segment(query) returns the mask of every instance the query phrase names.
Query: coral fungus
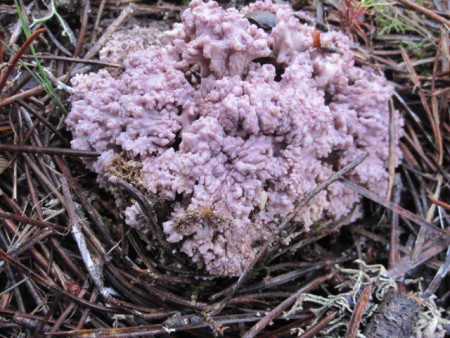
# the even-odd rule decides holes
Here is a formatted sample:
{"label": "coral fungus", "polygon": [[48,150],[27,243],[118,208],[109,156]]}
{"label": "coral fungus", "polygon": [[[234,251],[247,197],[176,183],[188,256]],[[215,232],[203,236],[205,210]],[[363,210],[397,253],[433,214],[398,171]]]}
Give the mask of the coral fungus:
{"label": "coral fungus", "polygon": [[[309,192],[335,172],[364,152],[369,154],[367,159],[353,171],[350,179],[379,194],[384,194],[387,187],[389,101],[393,90],[384,77],[376,74],[372,69],[355,67],[348,37],[338,32],[321,32],[320,42],[324,49],[314,48],[314,26],[300,21],[289,6],[274,4],[270,1],[257,2],[239,11],[235,9],[224,10],[215,1],[193,0],[182,15],[182,21],[164,35],[162,46],[152,46],[129,54],[124,63],[125,70],[118,76],[104,71],[74,77],[73,84],[76,91],[67,123],[74,136],[72,147],[79,149],[94,150],[103,154],[95,161],[86,163],[97,173],[106,187],[112,161],[125,153],[128,160],[140,163],[140,187],[148,198],[170,201],[170,214],[162,223],[168,242],[173,243],[197,265],[214,276],[238,276],[255,256],[264,240],[273,238],[278,224],[294,210],[296,204]],[[334,219],[347,215],[361,198],[338,182],[319,194],[293,218],[300,229],[306,230],[316,221],[326,218]],[[145,229],[138,204],[131,204],[124,212],[127,223],[139,229]],[[266,12],[271,15],[263,28],[250,19],[253,12]],[[402,132],[401,119],[395,112],[396,133],[394,142],[396,147]],[[401,155],[397,146],[397,162]]]}

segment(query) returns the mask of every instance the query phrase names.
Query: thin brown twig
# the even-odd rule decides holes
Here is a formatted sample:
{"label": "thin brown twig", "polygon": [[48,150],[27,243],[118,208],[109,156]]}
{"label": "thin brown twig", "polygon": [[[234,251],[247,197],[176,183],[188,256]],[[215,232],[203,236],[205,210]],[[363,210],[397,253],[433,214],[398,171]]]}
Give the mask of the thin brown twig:
{"label": "thin brown twig", "polygon": [[[411,261],[415,261],[417,257],[422,250],[424,246],[425,242],[428,237],[430,229],[425,227],[421,226],[420,230],[415,242],[413,250],[411,256]],[[426,221],[431,222],[436,209],[436,205],[431,204],[428,209],[425,217]],[[439,198],[441,190],[442,184],[442,177],[439,175],[437,175],[437,181],[434,198]]]}
{"label": "thin brown twig", "polygon": [[111,297],[104,285],[102,266],[103,265],[100,258],[88,245],[81,226],[82,221],[78,216],[75,210],[75,206],[70,191],[67,180],[63,175],[62,180],[62,187],[66,210],[67,208],[69,219],[69,223],[71,227],[71,231],[82,257],[84,263],[89,275],[102,296],[109,301]]}
{"label": "thin brown twig", "polygon": [[447,210],[450,210],[450,204],[444,202],[440,200],[436,199],[431,196],[428,196],[429,200],[434,204]]}
{"label": "thin brown twig", "polygon": [[79,150],[67,148],[42,147],[26,145],[7,144],[0,144],[0,151],[4,151],[16,153],[44,154],[54,155],[58,155],[62,156],[63,155],[81,157],[98,157],[100,154],[96,152],[85,150]]}
{"label": "thin brown twig", "polygon": [[[54,265],[50,265],[48,260],[40,252],[35,246],[30,246],[29,249],[30,256],[32,257],[33,261],[38,264],[35,265],[36,269],[40,268],[49,270],[45,273],[39,272],[41,276],[54,278],[58,276],[57,271]],[[19,228],[11,221],[7,219],[3,219],[1,222],[6,230],[11,235],[15,235],[19,233]],[[5,245],[5,248],[9,248],[9,245]],[[11,254],[10,256],[14,258]]]}
{"label": "thin brown twig", "polygon": [[[161,334],[167,334],[168,327],[164,328],[161,324],[154,324],[150,325],[144,325],[114,328],[90,329],[84,329],[69,331],[58,331],[51,334],[57,336],[78,337],[92,336],[111,337],[126,337],[149,336]],[[212,319],[220,325],[254,322],[260,319],[259,315],[252,313],[244,314],[238,316],[234,315],[227,315],[215,317]],[[180,332],[193,329],[206,327],[210,324],[206,322],[203,322],[199,324],[187,323],[175,328],[170,329],[171,332]]]}
{"label": "thin brown twig", "polygon": [[214,316],[220,314],[222,311],[228,304],[232,298],[243,284],[247,281],[256,264],[261,260],[266,253],[269,247],[270,243],[266,242],[262,247],[258,253],[258,254],[246,268],[239,278],[237,282],[233,284],[225,298],[221,301],[214,305],[210,307],[211,309],[208,315]]}
{"label": "thin brown twig", "polygon": [[431,108],[421,87],[419,79],[417,78],[417,74],[414,68],[411,63],[408,53],[402,48],[401,51],[411,77],[411,79],[414,83],[415,88],[418,88],[418,94],[420,98],[426,114],[432,128],[435,146],[438,152],[438,157],[439,159],[443,156],[441,155],[442,149],[442,138],[440,132],[439,123],[438,119],[433,112]]}
{"label": "thin brown twig", "polygon": [[[0,309],[0,314],[4,317],[13,319],[14,317],[16,318],[20,317],[22,318],[26,318],[36,320],[36,322],[40,322],[42,321],[46,322],[50,324],[54,324],[57,320],[50,318],[46,320],[45,319],[44,317],[38,316],[37,315],[24,312],[15,311],[4,309]],[[65,327],[69,329],[73,329],[75,327],[72,325],[68,324],[64,324]]]}
{"label": "thin brown twig", "polygon": [[65,145],[69,145],[70,144],[67,140],[57,129],[49,120],[42,115],[44,114],[40,114],[33,109],[31,105],[26,102],[22,100],[17,100],[18,104],[24,108],[34,116],[48,128],[52,131],[59,140]]}
{"label": "thin brown twig", "polygon": [[58,225],[54,223],[42,221],[24,216],[7,212],[0,210],[0,218],[7,219],[15,220],[15,221],[19,222],[36,226],[44,229],[49,228],[59,232],[62,233],[66,232],[66,228],[62,226]]}
{"label": "thin brown twig", "polygon": [[353,190],[357,192],[367,198],[372,200],[377,203],[382,205],[387,208],[395,212],[399,213],[399,215],[421,226],[423,226],[440,235],[445,239],[450,239],[450,233],[447,231],[436,227],[431,224],[425,220],[409,211],[394,203],[388,202],[383,198],[352,182],[348,181],[344,181],[343,184]]}
{"label": "thin brown twig", "polygon": [[97,32],[99,27],[101,17],[105,8],[106,0],[101,0],[97,13],[96,18],[94,23],[94,27],[92,36],[91,43],[95,43],[94,42],[96,39]]}
{"label": "thin brown twig", "polygon": [[290,251],[293,252],[307,245],[315,242],[324,237],[329,235],[333,233],[337,233],[341,227],[347,225],[352,218],[356,209],[355,207],[348,215],[342,217],[334,222],[330,222],[313,230],[309,232],[302,238],[298,241],[284,248],[272,251],[270,256],[269,261],[270,262],[282,256]]}
{"label": "thin brown twig", "polygon": [[104,311],[108,313],[113,313],[118,312],[113,308],[104,306],[97,304],[92,303],[71,294],[63,290],[56,285],[53,280],[48,277],[47,279],[39,275],[23,264],[18,261],[14,259],[8,254],[1,249],[0,250],[0,256],[6,263],[20,271],[31,278],[40,285],[45,288],[55,293],[62,293],[65,297],[78,303],[82,305],[87,306],[92,309],[97,310]]}
{"label": "thin brown twig", "polygon": [[102,220],[100,213],[96,210],[88,200],[85,194],[80,186],[74,179],[69,169],[60,156],[54,156],[55,163],[58,167],[67,180],[70,186],[79,200],[92,223],[96,225],[98,231],[100,231],[102,240],[107,242],[108,245],[114,247],[115,243]]}
{"label": "thin brown twig", "polygon": [[110,182],[114,185],[122,189],[126,193],[132,197],[138,203],[145,218],[150,227],[152,233],[161,246],[161,248],[165,251],[170,255],[173,250],[165,239],[160,228],[157,218],[155,213],[154,206],[151,201],[147,200],[140,191],[130,184],[122,179],[116,176],[110,176]]}
{"label": "thin brown twig", "polygon": [[444,262],[439,268],[435,276],[424,293],[424,298],[430,297],[431,296],[436,293],[440,285],[446,276],[450,269],[450,247],[447,251],[446,257]]}
{"label": "thin brown twig", "polygon": [[[67,250],[61,246],[60,242],[53,235],[50,239],[50,243],[53,249],[57,254],[59,258],[63,263],[65,267],[79,279],[82,280],[84,276],[77,264],[75,264],[67,252]],[[35,212],[38,220],[43,221],[44,219],[44,215],[39,201],[37,195],[36,188],[34,184],[36,182],[32,178],[31,173],[29,167],[27,163],[25,163],[25,174],[27,179],[27,183],[31,198],[32,208]]]}
{"label": "thin brown twig", "polygon": [[325,181],[319,185],[305,196],[305,198],[301,200],[295,208],[293,212],[283,220],[279,226],[280,230],[284,229],[289,222],[297,215],[302,208],[306,205],[318,194],[327,187],[333,183],[341,179],[349,173],[356,167],[365,160],[368,154],[367,153],[363,153],[354,160],[349,164],[334,174]]}
{"label": "thin brown twig", "polygon": [[[6,106],[11,104],[20,99],[28,99],[37,95],[45,91],[44,87],[41,85],[39,85],[35,87],[24,91],[14,95],[11,95],[1,100],[0,101],[0,107]],[[58,80],[63,82],[68,78],[67,75],[63,75],[62,77],[58,78]]]}
{"label": "thin brown twig", "polygon": [[[391,222],[391,226],[389,240],[388,268],[393,268],[396,264],[400,257],[400,252],[399,248],[400,244],[400,235],[399,220],[399,216],[396,212],[392,212],[391,218],[392,218]],[[396,189],[394,193],[394,203],[399,204],[401,195],[400,196],[402,186],[401,185],[401,181],[399,177],[396,177]]]}
{"label": "thin brown twig", "polygon": [[[90,0],[83,0],[81,1],[82,7],[82,11],[80,17],[80,23],[81,25],[79,35],[77,39],[77,45],[76,49],[74,53],[74,57],[78,57],[80,55],[85,43],[88,23],[89,21],[89,15],[91,11],[91,4]],[[69,71],[70,75],[71,71]]]}
{"label": "thin brown twig", "polygon": [[358,331],[362,317],[368,304],[371,295],[372,289],[372,284],[368,284],[363,290],[356,306],[353,312],[348,326],[348,330],[346,338],[356,338],[358,334]]}
{"label": "thin brown twig", "polygon": [[2,78],[0,80],[0,93],[1,93],[8,78],[15,66],[19,61],[20,58],[25,51],[30,45],[39,35],[45,31],[45,27],[41,29],[37,30],[31,34],[27,40],[24,43],[15,55],[13,59],[4,73]]}
{"label": "thin brown twig", "polygon": [[395,145],[395,109],[391,98],[389,101],[389,152],[388,171],[389,175],[388,180],[388,186],[386,196],[386,201],[390,201],[395,178],[395,160],[396,156]]}
{"label": "thin brown twig", "polygon": [[[89,14],[91,5],[90,4],[90,0],[82,0],[82,8],[83,8],[80,20],[81,25],[79,33],[77,40],[77,45],[73,56],[75,57],[79,57],[84,46],[86,34],[87,27],[89,19]],[[69,79],[70,78],[72,73],[76,66],[75,62],[69,68],[69,69],[67,73],[67,79]]]}
{"label": "thin brown twig", "polygon": [[297,329],[303,327],[313,320],[315,316],[312,313],[304,318],[284,326],[265,335],[260,336],[259,338],[280,338],[289,336],[292,334],[292,330]]}
{"label": "thin brown twig", "polygon": [[111,36],[130,16],[134,14],[135,10],[135,6],[130,5],[124,9],[119,16],[114,21],[97,41],[89,50],[84,57],[84,59],[89,59],[93,58]]}
{"label": "thin brown twig", "polygon": [[[51,329],[50,332],[54,332],[58,330],[63,324],[66,320],[67,318],[70,314],[76,307],[77,306],[75,302],[71,302],[66,308],[62,314],[58,319]],[[78,294],[77,297],[81,298],[86,294],[87,290],[83,287]]]}
{"label": "thin brown twig", "polygon": [[307,330],[301,335],[300,334],[299,338],[314,338],[316,335],[318,333],[323,329],[337,316],[337,312],[332,312],[329,314],[314,325]]}
{"label": "thin brown twig", "polygon": [[317,278],[312,281],[298,290],[269,312],[249,330],[243,335],[243,338],[253,338],[271,322],[281,314],[284,310],[290,306],[304,293],[308,292],[321,284],[333,276],[334,272],[325,275]]}
{"label": "thin brown twig", "polygon": [[388,270],[387,276],[394,279],[402,277],[409,271],[426,262],[450,246],[450,240],[441,238],[434,236],[427,244],[426,242],[428,248],[420,252],[413,261],[410,256],[406,256],[400,259],[397,263],[392,269]]}
{"label": "thin brown twig", "polygon": [[450,21],[441,16],[426,8],[412,1],[408,0],[398,0],[398,2],[402,3],[402,4],[415,10],[427,16],[431,19],[439,23],[447,26],[447,28],[450,28]]}
{"label": "thin brown twig", "polygon": [[50,229],[45,229],[38,231],[33,235],[28,238],[26,242],[21,245],[17,245],[11,250],[9,250],[10,255],[14,257],[16,257],[30,248],[35,245],[44,241],[45,238],[49,236],[54,235],[54,232]]}
{"label": "thin brown twig", "polygon": [[57,308],[60,304],[60,303],[62,296],[61,294],[57,294],[54,301],[53,302],[51,307],[50,307],[45,315],[44,319],[39,323],[33,333],[32,338],[36,338],[41,336],[41,332],[44,328],[45,322],[46,322],[50,319]]}
{"label": "thin brown twig", "polygon": [[[83,312],[76,328],[77,330],[82,328],[89,315],[92,309],[86,308]],[[94,303],[92,302],[96,301],[97,296],[97,292],[94,290],[91,295],[89,302]]]}

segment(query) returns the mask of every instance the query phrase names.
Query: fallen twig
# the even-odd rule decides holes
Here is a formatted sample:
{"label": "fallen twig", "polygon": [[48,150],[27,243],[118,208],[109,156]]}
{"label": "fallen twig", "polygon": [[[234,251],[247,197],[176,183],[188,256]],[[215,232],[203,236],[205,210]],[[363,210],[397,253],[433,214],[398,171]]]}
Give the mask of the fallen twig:
{"label": "fallen twig", "polygon": [[298,290],[285,300],[269,312],[249,330],[241,337],[245,338],[250,338],[254,337],[287,308],[293,304],[301,294],[308,292],[332,277],[334,274],[333,272],[326,275],[317,278],[312,281]]}
{"label": "fallen twig", "polygon": [[5,151],[17,153],[45,154],[56,155],[63,155],[81,157],[98,157],[100,154],[96,152],[83,150],[79,150],[68,148],[64,149],[64,148],[40,147],[27,145],[7,144],[0,144],[0,151]]}
{"label": "fallen twig", "polygon": [[450,21],[437,14],[430,10],[412,1],[408,0],[398,0],[398,2],[402,3],[402,4],[415,10],[425,15],[439,23],[447,26],[447,28],[450,28]]}
{"label": "fallen twig", "polygon": [[[20,58],[25,51],[38,36],[45,31],[45,27],[41,29],[37,30],[30,35],[30,36],[24,43],[19,50],[14,56],[13,60],[12,61],[9,65],[7,69],[4,73],[2,78],[0,80],[0,93],[1,93],[6,82],[9,76],[16,65],[19,61]],[[1,41],[0,44],[2,43]]]}
{"label": "fallen twig", "polygon": [[370,298],[372,290],[372,284],[368,284],[362,292],[360,297],[351,317],[346,338],[356,338],[358,334],[358,330],[360,325],[361,320]]}

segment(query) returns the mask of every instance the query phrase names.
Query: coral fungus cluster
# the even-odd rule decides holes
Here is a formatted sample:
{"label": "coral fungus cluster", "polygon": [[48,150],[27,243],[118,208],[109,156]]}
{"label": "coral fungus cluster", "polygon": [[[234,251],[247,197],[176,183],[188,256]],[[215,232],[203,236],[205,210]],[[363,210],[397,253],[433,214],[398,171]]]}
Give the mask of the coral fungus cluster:
{"label": "coral fungus cluster", "polygon": [[[393,90],[384,78],[371,69],[355,67],[348,37],[338,32],[321,32],[320,44],[327,48],[317,48],[313,40],[315,28],[285,5],[274,4],[270,1],[257,2],[239,11],[235,9],[224,10],[215,1],[193,0],[182,15],[182,21],[164,35],[162,46],[152,46],[132,53],[125,58],[123,74],[113,76],[106,70],[75,77],[72,83],[76,91],[67,123],[74,136],[72,147],[79,149],[94,150],[102,154],[96,161],[87,163],[105,183],[111,172],[111,163],[125,152],[127,160],[140,162],[141,187],[149,198],[170,200],[171,212],[162,225],[168,241],[212,275],[238,276],[257,253],[263,241],[274,237],[278,225],[312,189],[365,151],[369,154],[367,159],[353,171],[351,179],[378,194],[384,194],[387,186],[389,102]],[[293,219],[305,231],[316,221],[326,218],[338,218],[348,214],[361,198],[338,182],[322,192]],[[138,204],[131,204],[124,211],[127,223],[140,229],[145,228]],[[250,18],[255,11],[274,18],[272,27],[261,27]],[[395,111],[396,136],[394,142],[396,146],[401,135],[401,120]],[[401,154],[397,147],[397,160]]]}

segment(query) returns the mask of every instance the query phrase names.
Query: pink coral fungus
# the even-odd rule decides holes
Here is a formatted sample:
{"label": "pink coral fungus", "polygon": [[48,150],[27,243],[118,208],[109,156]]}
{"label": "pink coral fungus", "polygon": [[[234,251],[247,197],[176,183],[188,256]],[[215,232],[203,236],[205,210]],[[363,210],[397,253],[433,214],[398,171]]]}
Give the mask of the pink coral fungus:
{"label": "pink coral fungus", "polygon": [[[97,161],[87,163],[98,174],[104,184],[111,175],[111,161],[125,156],[127,161],[139,164],[139,187],[149,199],[170,201],[170,214],[162,225],[168,242],[173,243],[197,265],[214,276],[238,276],[257,253],[263,241],[272,238],[277,225],[292,212],[305,195],[330,176],[365,151],[369,156],[351,175],[352,180],[381,195],[385,193],[387,186],[389,102],[393,90],[384,78],[369,68],[359,68],[354,65],[349,39],[340,32],[321,32],[320,43],[327,48],[314,48],[314,26],[303,21],[286,5],[278,5],[268,1],[251,4],[240,12],[234,9],[224,10],[215,1],[193,0],[182,16],[182,22],[165,34],[163,46],[154,46],[131,53],[124,62],[125,71],[116,77],[105,71],[74,77],[73,84],[76,91],[67,123],[74,136],[72,147],[103,153]],[[338,182],[315,197],[293,220],[305,231],[316,221],[327,218],[335,219],[347,215],[361,198]],[[126,222],[139,229],[145,228],[138,204],[132,204],[125,210]],[[251,17],[254,12],[271,14],[273,27],[259,27]],[[395,112],[396,133],[394,142],[396,147],[402,132],[401,119]],[[401,155],[397,147],[397,160]]]}

